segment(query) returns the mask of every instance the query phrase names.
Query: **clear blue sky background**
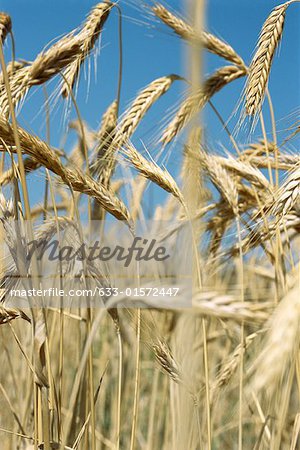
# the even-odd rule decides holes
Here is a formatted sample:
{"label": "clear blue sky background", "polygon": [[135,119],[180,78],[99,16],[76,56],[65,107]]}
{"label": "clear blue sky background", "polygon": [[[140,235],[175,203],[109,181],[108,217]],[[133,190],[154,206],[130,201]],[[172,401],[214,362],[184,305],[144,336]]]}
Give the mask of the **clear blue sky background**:
{"label": "clear blue sky background", "polygon": [[[171,73],[186,74],[184,64],[186,47],[169,29],[154,19],[138,0],[124,1],[120,0],[119,4],[124,14],[123,28],[124,64],[121,112],[125,109],[138,91],[155,78]],[[0,9],[10,14],[13,22],[17,58],[32,60],[50,41],[75,28],[80,24],[96,1],[86,0],[0,0]],[[299,118],[300,82],[300,54],[299,50],[300,34],[300,5],[296,3],[288,8],[283,39],[273,65],[270,81],[270,89],[275,107],[278,130],[284,130]],[[251,59],[261,26],[273,7],[280,3],[269,0],[208,0],[207,6],[206,28],[231,44],[248,64]],[[97,80],[92,71],[89,92],[87,92],[83,72],[78,94],[78,100],[83,118],[92,127],[97,127],[102,113],[114,98],[116,94],[118,58],[117,31],[117,13],[113,11],[105,26],[101,42],[101,50],[97,62]],[[181,82],[176,82],[173,88],[154,108],[139,128],[138,136],[142,138],[153,156],[157,155],[161,149],[153,143],[158,136],[158,132],[182,97],[186,86]],[[34,131],[40,136],[45,138],[45,132],[42,89],[38,88],[31,92],[19,116],[20,123],[25,127]],[[227,87],[213,98],[214,103],[226,121],[235,108],[244,84],[244,80],[240,80]],[[222,150],[221,143],[228,145],[228,138],[213,113],[206,108],[205,119],[206,133],[213,148],[218,151]],[[58,146],[66,131],[64,118],[64,101],[60,99],[54,107],[51,123],[51,144]],[[177,145],[166,152],[160,161],[165,161],[169,170],[174,173],[180,161],[183,137]],[[205,75],[227,62],[213,55],[205,54]],[[185,10],[186,4],[184,0],[174,0],[167,3],[172,9],[186,15]],[[39,174],[31,175],[33,186],[41,186],[38,182]],[[49,93],[57,86],[57,81],[49,84]],[[10,46],[6,45],[7,61],[10,56]],[[68,139],[67,146],[71,146],[74,133]],[[234,118],[228,127],[234,128],[236,120]],[[68,117],[76,118],[73,109]],[[255,134],[260,135],[259,126]],[[245,136],[241,134],[240,139],[244,140]],[[291,145],[290,150],[297,151]]]}

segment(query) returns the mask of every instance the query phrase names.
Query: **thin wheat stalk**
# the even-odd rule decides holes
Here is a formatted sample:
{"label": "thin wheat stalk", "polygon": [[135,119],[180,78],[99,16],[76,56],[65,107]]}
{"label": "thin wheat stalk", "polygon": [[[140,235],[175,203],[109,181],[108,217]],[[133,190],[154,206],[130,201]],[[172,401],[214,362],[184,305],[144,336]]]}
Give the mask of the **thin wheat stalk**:
{"label": "thin wheat stalk", "polygon": [[10,33],[12,28],[12,24],[11,19],[9,15],[3,12],[0,12],[0,44],[2,44],[3,46],[6,37],[8,33]]}
{"label": "thin wheat stalk", "polygon": [[201,45],[212,53],[224,58],[242,68],[243,68],[246,74],[246,66],[242,59],[234,50],[231,46],[208,32],[202,31],[201,35],[188,24],[173,14],[162,5],[158,3],[152,8],[155,15],[178,35],[184,39],[197,44]]}
{"label": "thin wheat stalk", "polygon": [[291,2],[289,2],[276,6],[266,20],[262,28],[257,46],[257,50],[250,65],[248,78],[245,93],[245,111],[247,115],[254,116],[258,114],[261,108],[266,89],[272,62],[276,49],[282,36],[286,10]]}
{"label": "thin wheat stalk", "polygon": [[175,116],[166,128],[162,134],[161,141],[165,144],[169,143],[193,118],[205,105],[209,101],[211,97],[219,91],[225,86],[231,82],[245,75],[244,71],[238,67],[234,66],[226,66],[219,69],[205,81],[204,86],[200,88],[185,99],[181,105]]}
{"label": "thin wheat stalk", "polygon": [[[125,205],[113,194],[103,186],[85,174],[79,168],[68,168],[64,166],[55,152],[44,142],[38,138],[33,136],[18,126],[18,133],[23,150],[29,155],[33,157],[45,167],[61,177],[62,180],[74,190],[92,196],[99,202],[102,207],[120,220],[130,221],[130,215]],[[9,145],[14,145],[14,139],[11,126],[3,117],[0,117],[0,132],[3,140]]]}
{"label": "thin wheat stalk", "polygon": [[63,82],[61,93],[63,97],[67,97],[69,94],[69,87],[73,88],[79,75],[80,69],[86,57],[88,57],[100,36],[103,26],[107,19],[110,11],[113,6],[113,3],[109,1],[105,1],[98,4],[93,8],[86,21],[81,31],[78,33],[77,38],[81,43],[80,53],[76,57],[67,67],[64,71],[65,80]]}

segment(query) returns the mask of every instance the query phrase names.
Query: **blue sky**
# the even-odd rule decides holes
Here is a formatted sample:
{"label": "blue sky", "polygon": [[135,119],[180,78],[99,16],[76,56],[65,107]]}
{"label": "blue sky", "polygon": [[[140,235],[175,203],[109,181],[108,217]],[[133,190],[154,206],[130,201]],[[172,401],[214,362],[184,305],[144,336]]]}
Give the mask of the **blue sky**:
{"label": "blue sky", "polygon": [[[185,74],[187,70],[184,66],[186,46],[163,25],[155,21],[138,0],[119,1],[124,15],[123,28],[124,66],[121,111],[123,111],[138,91],[155,78],[172,73]],[[26,0],[0,0],[0,9],[10,14],[13,22],[17,58],[32,59],[52,40],[77,27],[84,19],[91,8],[97,2],[88,0]],[[300,37],[300,5],[296,3],[288,8],[283,39],[278,53],[274,61],[270,79],[270,90],[275,107],[275,113],[279,130],[283,130],[297,120],[299,112],[300,91],[299,87],[300,57],[299,47]],[[248,64],[251,59],[261,26],[273,7],[280,3],[269,0],[209,0],[207,6],[206,28],[231,44]],[[101,50],[97,60],[97,80],[92,71],[89,92],[87,92],[83,72],[78,94],[78,101],[82,117],[93,127],[97,126],[103,112],[116,95],[118,58],[117,31],[117,14],[114,10],[106,23],[101,42]],[[162,126],[180,100],[186,87],[182,82],[176,82],[171,90],[154,108],[140,126],[137,134],[145,143],[154,156],[160,152],[159,146],[153,144]],[[34,131],[41,137],[45,137],[45,133],[42,88],[33,90],[19,116],[19,122],[25,127]],[[240,80],[227,87],[212,100],[226,121],[235,108],[244,85],[244,81]],[[204,122],[209,142],[215,150],[221,151],[221,144],[228,145],[226,134],[213,113],[206,107]],[[60,99],[54,108],[51,123],[51,143],[58,146],[66,130],[64,120],[64,101]],[[175,147],[162,156],[169,170],[173,172],[180,161],[182,138]],[[205,53],[205,74],[207,74],[227,63],[223,59]],[[164,4],[185,15],[185,1],[175,0]],[[49,93],[53,91],[58,81],[49,84]],[[6,45],[7,61],[10,57],[10,46]],[[71,135],[66,144],[70,146],[75,134]],[[71,110],[69,118],[76,118],[75,112]],[[233,130],[236,118],[228,125]],[[242,135],[238,138],[242,141],[246,137]],[[259,126],[255,134],[260,135]]]}

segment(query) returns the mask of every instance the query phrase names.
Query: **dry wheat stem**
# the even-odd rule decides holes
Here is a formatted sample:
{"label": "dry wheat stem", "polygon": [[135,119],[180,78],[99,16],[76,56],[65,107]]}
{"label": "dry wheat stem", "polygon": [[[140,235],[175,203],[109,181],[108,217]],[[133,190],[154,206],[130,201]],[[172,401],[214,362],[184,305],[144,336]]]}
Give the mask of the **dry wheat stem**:
{"label": "dry wheat stem", "polygon": [[162,5],[157,3],[152,9],[156,16],[169,27],[178,35],[184,39],[202,46],[211,52],[226,59],[234,64],[242,68],[246,74],[246,67],[241,57],[236,53],[232,47],[215,36],[207,32],[202,31],[201,35],[188,24],[173,14]]}
{"label": "dry wheat stem", "polygon": [[254,116],[259,113],[264,98],[272,62],[276,49],[282,36],[286,10],[290,2],[275,7],[266,20],[262,28],[257,46],[257,50],[251,63],[245,92],[245,110],[247,115]]}
{"label": "dry wheat stem", "polygon": [[88,57],[101,33],[103,27],[109,15],[110,10],[113,6],[113,2],[107,1],[98,4],[93,8],[86,21],[81,31],[78,33],[77,38],[81,43],[80,53],[76,57],[66,68],[63,72],[66,80],[64,80],[61,92],[63,97],[67,97],[69,94],[69,87],[73,88],[76,81],[79,75],[80,69],[86,57]]}
{"label": "dry wheat stem", "polygon": [[219,69],[204,82],[204,86],[198,89],[196,93],[195,92],[185,99],[181,105],[175,116],[166,128],[162,134],[161,141],[165,144],[169,143],[192,119],[205,105],[209,101],[211,97],[229,83],[245,75],[244,71],[238,67],[234,66],[226,66]]}

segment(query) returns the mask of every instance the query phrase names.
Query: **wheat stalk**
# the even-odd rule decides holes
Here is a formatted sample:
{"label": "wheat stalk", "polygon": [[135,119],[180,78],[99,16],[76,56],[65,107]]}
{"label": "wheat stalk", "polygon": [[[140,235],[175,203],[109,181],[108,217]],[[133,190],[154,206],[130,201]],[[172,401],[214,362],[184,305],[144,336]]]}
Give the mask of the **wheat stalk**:
{"label": "wheat stalk", "polygon": [[124,114],[122,119],[114,135],[114,137],[109,147],[106,152],[105,158],[109,161],[108,170],[108,174],[104,174],[106,178],[111,177],[115,164],[115,152],[128,142],[128,141],[136,129],[142,119],[152,105],[163,95],[168,91],[174,81],[182,79],[179,76],[172,74],[171,75],[159,78],[154,80],[141,91]]}
{"label": "wheat stalk", "polygon": [[[14,179],[16,173],[18,173],[19,169],[17,164],[15,168],[10,168],[6,171],[1,174],[0,177],[0,186],[6,185]],[[34,159],[32,158],[25,158],[23,162],[25,171],[27,173],[29,173],[41,167],[41,164]]]}
{"label": "wheat stalk", "polygon": [[161,141],[165,144],[169,143],[192,119],[205,105],[209,101],[211,97],[229,83],[245,75],[244,71],[238,67],[234,66],[226,66],[219,69],[205,81],[204,86],[198,89],[196,93],[195,92],[185,99],[181,105],[175,116],[166,128],[162,134]]}
{"label": "wheat stalk", "polygon": [[197,43],[201,45],[212,53],[224,58],[242,68],[243,68],[246,74],[246,67],[241,57],[236,53],[232,47],[215,36],[210,33],[203,31],[200,35],[188,24],[173,14],[162,5],[158,3],[152,8],[155,15],[178,35],[183,38],[193,43]]}

